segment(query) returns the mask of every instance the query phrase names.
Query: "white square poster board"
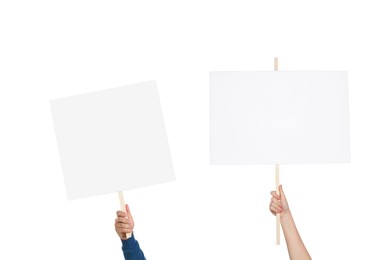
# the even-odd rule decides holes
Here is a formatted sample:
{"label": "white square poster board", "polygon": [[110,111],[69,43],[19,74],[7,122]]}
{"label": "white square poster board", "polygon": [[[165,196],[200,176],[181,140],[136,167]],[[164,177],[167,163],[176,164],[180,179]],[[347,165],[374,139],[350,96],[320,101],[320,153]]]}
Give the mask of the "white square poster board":
{"label": "white square poster board", "polygon": [[50,102],[61,162],[68,199],[75,199],[148,186],[176,180],[174,173],[156,82],[154,81],[147,82],[120,87],[79,95],[52,100]]}
{"label": "white square poster board", "polygon": [[210,72],[210,164],[282,164],[305,163],[344,163],[350,161],[349,113],[347,81],[347,72],[339,71],[245,71],[241,72]]}

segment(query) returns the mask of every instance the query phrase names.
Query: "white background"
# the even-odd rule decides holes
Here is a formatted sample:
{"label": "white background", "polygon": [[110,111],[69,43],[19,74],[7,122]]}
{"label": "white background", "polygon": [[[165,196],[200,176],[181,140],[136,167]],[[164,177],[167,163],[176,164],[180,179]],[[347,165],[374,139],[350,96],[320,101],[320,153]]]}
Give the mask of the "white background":
{"label": "white background", "polygon": [[172,183],[124,192],[136,222],[135,233],[148,259],[164,260],[203,259],[288,259],[285,243],[278,247],[274,245],[275,218],[268,212],[269,193],[274,187],[274,166],[209,166],[208,137],[208,72],[212,70],[273,70],[273,56],[279,56],[279,70],[348,70],[349,76],[352,163],[336,165],[293,165],[281,167],[281,179],[299,230],[313,259],[390,259],[388,247],[390,191],[388,187],[390,137],[389,114],[390,110],[388,64],[390,59],[388,29],[390,22],[386,1],[261,1],[257,0],[223,1],[114,1],[1,1],[0,6],[0,206],[0,259],[123,259],[119,239],[114,231],[115,212],[119,207],[117,193],[67,202],[49,104],[50,99],[83,93],[150,80],[157,80],[177,181]]}

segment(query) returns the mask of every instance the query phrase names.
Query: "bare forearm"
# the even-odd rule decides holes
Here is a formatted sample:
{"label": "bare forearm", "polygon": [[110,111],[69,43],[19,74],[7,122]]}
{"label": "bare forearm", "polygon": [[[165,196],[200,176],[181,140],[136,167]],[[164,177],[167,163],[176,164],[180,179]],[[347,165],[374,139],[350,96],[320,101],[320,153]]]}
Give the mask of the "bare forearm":
{"label": "bare forearm", "polygon": [[289,255],[291,260],[311,260],[311,258],[300,236],[290,211],[289,212],[282,215],[281,218],[281,223],[286,242],[288,249]]}

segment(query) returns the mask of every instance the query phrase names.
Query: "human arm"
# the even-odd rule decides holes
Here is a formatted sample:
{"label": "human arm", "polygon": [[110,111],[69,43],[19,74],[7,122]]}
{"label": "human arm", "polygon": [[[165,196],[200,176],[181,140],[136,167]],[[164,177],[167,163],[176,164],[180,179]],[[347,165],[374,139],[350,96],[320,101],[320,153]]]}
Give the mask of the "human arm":
{"label": "human arm", "polygon": [[132,236],[126,240],[121,240],[122,242],[122,248],[125,259],[126,260],[145,260],[145,257],[141,249],[140,248],[138,241],[135,239],[134,234],[133,232],[132,235]]}
{"label": "human arm", "polygon": [[272,191],[271,194],[272,196],[269,208],[273,215],[280,214],[280,220],[287,246],[289,255],[291,260],[312,260],[301,238],[296,226],[285,195],[282,187],[280,184],[279,189],[279,194],[276,193],[276,191]]}
{"label": "human arm", "polygon": [[[122,242],[122,249],[124,256],[126,260],[145,260],[145,256],[140,248],[138,241],[135,239],[133,231],[134,227],[134,222],[128,206],[126,203],[126,212],[122,211],[117,211],[117,217],[115,220],[115,229]],[[126,238],[126,233],[130,233],[133,235],[129,238]]]}

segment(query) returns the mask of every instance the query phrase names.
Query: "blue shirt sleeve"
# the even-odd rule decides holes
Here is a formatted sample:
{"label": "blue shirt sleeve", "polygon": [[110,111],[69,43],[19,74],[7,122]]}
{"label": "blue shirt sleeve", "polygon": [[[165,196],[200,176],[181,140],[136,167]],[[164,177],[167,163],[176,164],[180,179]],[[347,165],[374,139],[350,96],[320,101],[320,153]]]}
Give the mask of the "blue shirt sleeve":
{"label": "blue shirt sleeve", "polygon": [[129,239],[125,240],[121,240],[122,242],[122,248],[125,260],[146,260],[137,240],[135,240],[134,233],[132,233],[132,235]]}

